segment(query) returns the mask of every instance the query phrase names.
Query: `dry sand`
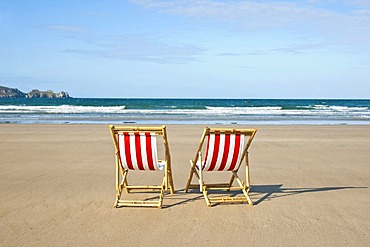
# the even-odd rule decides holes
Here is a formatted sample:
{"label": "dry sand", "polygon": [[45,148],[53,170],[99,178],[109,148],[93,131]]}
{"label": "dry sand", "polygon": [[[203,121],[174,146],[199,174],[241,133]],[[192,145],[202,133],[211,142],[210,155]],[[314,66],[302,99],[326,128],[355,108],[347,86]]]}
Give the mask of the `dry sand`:
{"label": "dry sand", "polygon": [[[370,126],[239,126],[244,127],[255,127],[259,129],[250,150],[252,190],[251,197],[256,204],[252,207],[247,204],[220,204],[208,209],[201,194],[197,191],[185,194],[183,190],[189,171],[189,159],[194,156],[204,125],[168,125],[169,142],[171,151],[176,195],[165,195],[163,209],[149,208],[113,208],[115,196],[115,171],[113,147],[108,126],[102,125],[0,125],[0,246],[243,246],[370,246]],[[150,177],[145,177],[144,182],[152,182]]]}

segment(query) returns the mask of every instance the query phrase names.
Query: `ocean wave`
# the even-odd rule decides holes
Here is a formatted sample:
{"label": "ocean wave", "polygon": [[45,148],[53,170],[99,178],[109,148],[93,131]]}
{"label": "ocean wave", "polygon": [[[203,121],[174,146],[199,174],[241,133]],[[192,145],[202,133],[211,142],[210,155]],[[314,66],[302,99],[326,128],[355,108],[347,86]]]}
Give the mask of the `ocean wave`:
{"label": "ocean wave", "polygon": [[148,115],[190,115],[213,116],[238,116],[259,115],[263,116],[272,115],[299,115],[303,116],[310,115],[362,115],[366,116],[370,115],[370,111],[368,107],[329,106],[325,105],[301,106],[294,109],[285,109],[280,106],[246,107],[222,107],[206,106],[202,109],[186,108],[178,108],[174,106],[163,109],[134,109],[126,108],[126,106],[77,106],[71,105],[49,106],[37,106],[15,105],[0,105],[0,114],[111,114]]}
{"label": "ocean wave", "polygon": [[75,106],[71,105],[49,106],[36,106],[14,105],[2,105],[0,108],[0,113],[12,113],[14,114],[19,113],[42,114],[42,113],[47,114],[74,114],[95,113],[124,113],[125,106]]}
{"label": "ocean wave", "polygon": [[213,107],[207,106],[206,109],[178,109],[174,108],[170,109],[126,109],[122,112],[126,115],[149,115],[153,116],[157,115],[168,116],[184,116],[184,115],[196,117],[236,117],[261,116],[265,117],[284,116],[300,116],[304,117],[311,116],[359,116],[363,117],[370,116],[370,111],[367,109],[349,109],[334,108],[312,109],[309,110],[305,109],[290,109],[288,110],[281,107]]}
{"label": "ocean wave", "polygon": [[313,109],[317,110],[334,111],[344,112],[355,111],[366,111],[370,109],[367,107],[355,107],[343,106],[339,106],[319,105],[315,105],[314,104]]}
{"label": "ocean wave", "polygon": [[252,115],[305,115],[338,114],[370,114],[370,111],[368,107],[359,107],[337,106],[316,105],[314,106],[301,106],[299,107],[286,109],[286,108],[274,106],[272,107],[205,107],[209,110],[214,113],[227,114]]}
{"label": "ocean wave", "polygon": [[13,99],[0,99],[0,123],[86,123],[90,122],[99,123],[151,122],[152,121],[172,123],[178,122],[201,123],[244,123],[248,122],[283,123],[351,123],[370,124],[370,100],[329,100],[325,101],[319,100],[247,100],[189,99],[72,99],[63,100],[41,99],[32,100],[28,99],[19,100]]}
{"label": "ocean wave", "polygon": [[206,106],[206,108],[209,112],[223,114],[261,114],[270,113],[268,114],[281,112],[282,108],[282,107],[277,106],[265,107],[216,107]]}

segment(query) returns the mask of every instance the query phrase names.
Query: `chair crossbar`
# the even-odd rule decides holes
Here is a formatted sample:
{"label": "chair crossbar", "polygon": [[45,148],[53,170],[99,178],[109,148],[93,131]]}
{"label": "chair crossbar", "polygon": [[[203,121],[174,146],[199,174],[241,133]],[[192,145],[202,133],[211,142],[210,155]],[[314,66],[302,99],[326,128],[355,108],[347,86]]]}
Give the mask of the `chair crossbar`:
{"label": "chair crossbar", "polygon": [[[229,184],[203,184],[203,185],[207,191],[214,190],[224,190],[228,191],[241,190],[245,188],[246,187],[240,186],[239,187],[233,186],[229,187]],[[190,184],[189,187],[189,189],[199,189],[199,184]]]}
{"label": "chair crossbar", "polygon": [[152,201],[148,201],[130,200],[132,201],[124,200],[119,200],[118,203],[117,207],[128,206],[135,206],[152,207],[161,207],[161,202]]}
{"label": "chair crossbar", "polygon": [[239,133],[247,135],[251,135],[257,130],[253,129],[243,129],[225,128],[208,128],[207,131],[208,135],[210,133]]}
{"label": "chair crossbar", "polygon": [[162,188],[162,186],[126,186],[122,185],[122,188],[125,188],[128,193],[134,190],[141,191],[139,190],[154,191],[161,190]]}
{"label": "chair crossbar", "polygon": [[[223,189],[227,189],[229,188],[229,184],[228,183],[212,184],[208,184],[204,183],[203,186],[207,186],[205,187],[209,188],[217,186],[221,187]],[[199,184],[190,184],[189,187],[189,189],[199,189]]]}
{"label": "chair crossbar", "polygon": [[[126,131],[119,131],[116,133],[120,135],[127,134],[125,133],[132,134],[136,132]],[[143,132],[149,132],[153,135],[157,136],[161,136],[161,133],[157,132],[153,132],[153,131],[148,130]]]}
{"label": "chair crossbar", "polygon": [[221,202],[248,202],[248,198],[246,197],[239,196],[237,197],[219,197],[209,198],[209,201],[212,202],[218,203]]}
{"label": "chair crossbar", "polygon": [[224,190],[228,191],[237,190],[241,190],[245,188],[243,187],[238,187],[232,186],[234,187],[229,187],[217,186],[217,185],[210,187],[205,185],[205,190]]}
{"label": "chair crossbar", "polygon": [[148,131],[150,132],[154,132],[159,135],[163,135],[162,129],[163,131],[163,126],[159,127],[154,127],[136,126],[115,126],[111,125],[110,128],[113,128],[117,132],[133,132],[137,131],[142,132]]}

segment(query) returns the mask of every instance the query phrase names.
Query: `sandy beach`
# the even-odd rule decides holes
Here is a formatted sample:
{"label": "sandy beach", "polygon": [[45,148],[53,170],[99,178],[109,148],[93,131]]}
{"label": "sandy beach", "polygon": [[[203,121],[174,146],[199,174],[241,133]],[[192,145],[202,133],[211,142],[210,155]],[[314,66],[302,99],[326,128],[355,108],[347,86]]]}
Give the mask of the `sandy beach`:
{"label": "sandy beach", "polygon": [[[250,195],[256,205],[240,204],[218,204],[210,208],[206,206],[204,199],[199,191],[183,192],[189,172],[189,159],[194,157],[204,125],[167,125],[176,194],[165,196],[163,208],[113,208],[115,197],[115,169],[113,144],[107,125],[5,125],[0,125],[0,246],[7,246],[253,246],[370,246],[370,125],[302,126],[298,125],[272,126],[236,126],[259,129],[250,149],[251,177],[252,187]],[[153,183],[151,176],[144,176],[143,183]]]}

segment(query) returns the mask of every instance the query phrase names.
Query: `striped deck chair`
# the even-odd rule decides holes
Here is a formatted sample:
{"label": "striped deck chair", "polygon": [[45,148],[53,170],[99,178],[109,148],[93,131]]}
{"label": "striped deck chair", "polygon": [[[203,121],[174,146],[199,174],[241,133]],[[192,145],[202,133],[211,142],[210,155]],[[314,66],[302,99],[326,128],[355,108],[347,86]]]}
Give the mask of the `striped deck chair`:
{"label": "striped deck chair", "polygon": [[[200,190],[203,194],[207,204],[207,206],[211,206],[211,203],[230,202],[242,202],[247,201],[251,206],[253,204],[248,194],[250,190],[250,179],[249,170],[248,149],[256,133],[257,129],[213,129],[206,127],[201,138],[200,144],[196,154],[194,160],[190,160],[191,166],[190,174],[185,189],[187,193],[189,189],[200,188]],[[204,174],[211,171],[216,172],[231,172],[231,177],[228,183],[220,184],[208,184],[204,183]],[[245,196],[233,197],[215,197],[211,198],[208,193],[209,190],[224,190],[228,191],[233,190],[241,190]],[[244,159],[246,167],[246,179],[245,184],[239,177],[237,173]],[[191,184],[194,173],[200,184]],[[206,150],[205,158],[202,157],[202,150]],[[207,143],[206,147],[203,147],[206,137],[207,139]],[[234,180],[236,180],[238,186],[233,186]]]}
{"label": "striped deck chair", "polygon": [[[161,208],[165,191],[170,190],[170,194],[174,194],[174,188],[171,167],[171,160],[166,131],[166,126],[158,127],[135,127],[119,126],[109,125],[115,149],[116,165],[116,187],[117,191],[116,200],[114,204],[115,207],[128,206],[145,206]],[[127,177],[129,171],[135,171],[154,171],[163,170],[164,176],[162,184],[153,186],[137,186],[129,185]],[[145,190],[160,191],[159,198],[158,200],[121,200],[121,195],[124,188],[127,194],[133,191],[141,191]],[[163,141],[164,149],[164,160],[158,160],[157,145],[157,136],[161,136]],[[120,179],[120,175],[122,175],[122,179]]]}

